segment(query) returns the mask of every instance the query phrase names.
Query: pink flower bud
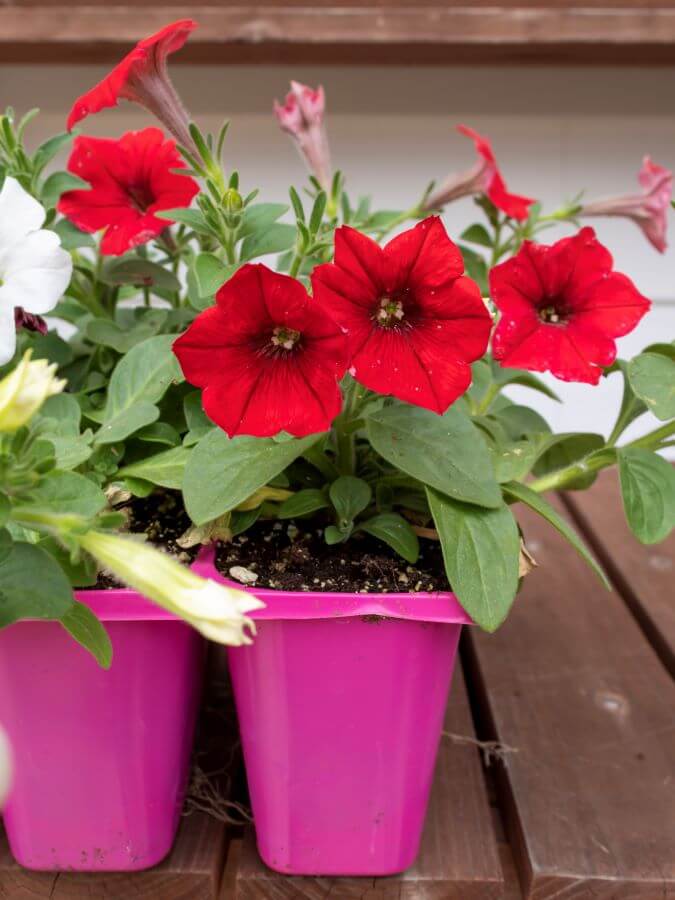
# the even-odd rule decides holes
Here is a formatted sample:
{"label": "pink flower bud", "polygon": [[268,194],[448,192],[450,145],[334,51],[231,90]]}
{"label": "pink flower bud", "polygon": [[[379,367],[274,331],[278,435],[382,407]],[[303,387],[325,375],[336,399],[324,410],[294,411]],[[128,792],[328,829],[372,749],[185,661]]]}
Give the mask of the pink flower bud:
{"label": "pink flower bud", "polygon": [[672,195],[673,173],[669,170],[652,162],[649,156],[645,155],[638,179],[644,191],[640,194],[626,195],[592,202],[583,206],[579,215],[586,217],[609,216],[630,218],[640,227],[648,240],[661,253],[666,251],[667,215]]}
{"label": "pink flower bud", "polygon": [[281,128],[293,138],[299,150],[304,157],[310,171],[316,178],[324,190],[329,191],[331,180],[331,171],[329,147],[323,122],[325,106],[324,89],[320,86],[315,90],[296,81],[291,81],[291,90],[287,95],[283,105],[274,101],[274,111]]}

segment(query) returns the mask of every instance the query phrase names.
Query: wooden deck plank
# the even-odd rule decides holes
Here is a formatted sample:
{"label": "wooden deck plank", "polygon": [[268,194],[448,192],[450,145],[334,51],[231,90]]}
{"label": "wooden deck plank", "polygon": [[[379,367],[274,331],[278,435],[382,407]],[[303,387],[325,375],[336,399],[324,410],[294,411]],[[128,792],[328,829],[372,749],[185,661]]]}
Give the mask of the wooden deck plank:
{"label": "wooden deck plank", "polygon": [[290,877],[277,874],[264,866],[257,854],[253,829],[248,829],[226,873],[225,883],[230,885],[232,900],[323,900],[329,896],[338,900],[377,900],[498,900],[504,896],[504,883],[495,833],[478,751],[473,746],[453,741],[449,735],[473,736],[474,732],[462,673],[459,669],[455,674],[445,724],[447,735],[442,740],[420,855],[415,866],[400,876],[374,879],[351,878]]}
{"label": "wooden deck plank", "polygon": [[590,492],[569,492],[564,499],[572,515],[600,558],[667,668],[675,677],[675,532],[660,545],[646,546],[638,542],[628,528],[622,508],[617,472],[608,471],[601,473]]}
{"label": "wooden deck plank", "polygon": [[527,62],[546,64],[574,63],[671,64],[675,61],[675,10],[670,0],[653,3],[584,2],[572,5],[561,0],[490,3],[432,2],[329,2],[316,4],[268,2],[264,4],[163,2],[132,6],[124,2],[107,3],[100,0],[67,4],[60,0],[8,0],[0,5],[0,58],[2,62],[99,62],[118,58],[134,41],[173,20],[190,16],[201,24],[180,56],[181,61],[227,63],[278,62],[432,64]]}
{"label": "wooden deck plank", "polygon": [[587,900],[661,900],[675,895],[675,687],[619,595],[607,593],[580,559],[552,529],[527,510],[520,517],[530,548],[541,565],[527,580],[510,619],[494,636],[472,631],[468,642],[474,685],[482,695],[483,708],[494,736],[518,751],[507,754],[500,765],[502,793],[510,837],[528,900]]}
{"label": "wooden deck plank", "polygon": [[0,833],[0,900],[131,900],[213,900],[217,897],[225,849],[225,830],[223,825],[204,813],[195,813],[182,820],[174,847],[170,855],[158,866],[142,872],[126,873],[57,873],[31,872],[20,867],[11,856],[4,832]]}

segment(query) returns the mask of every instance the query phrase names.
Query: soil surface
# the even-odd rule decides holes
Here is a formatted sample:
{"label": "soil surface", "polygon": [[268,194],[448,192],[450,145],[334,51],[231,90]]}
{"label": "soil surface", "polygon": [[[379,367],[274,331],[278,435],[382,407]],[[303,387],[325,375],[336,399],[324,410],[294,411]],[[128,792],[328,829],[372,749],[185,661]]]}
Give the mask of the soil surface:
{"label": "soil surface", "polygon": [[[400,593],[449,590],[439,542],[420,538],[420,557],[414,566],[396,555],[387,545],[364,533],[353,537],[343,544],[328,546],[323,537],[323,522],[259,520],[246,532],[235,537],[231,542],[217,544],[216,565],[223,576],[236,582],[242,574],[230,570],[237,568],[246,569],[251,577],[248,583],[261,587],[281,590],[359,593]],[[160,547],[186,565],[193,562],[200,548],[196,546],[184,550],[177,542],[191,525],[179,492],[158,491],[145,498],[134,498],[116,507],[128,516],[128,532],[146,534],[148,542]],[[122,586],[114,578],[101,572],[95,588],[113,588]]]}
{"label": "soil surface", "polygon": [[367,535],[356,535],[343,544],[328,546],[323,537],[323,528],[313,527],[310,531],[305,522],[287,522],[259,521],[247,532],[234,538],[231,543],[218,545],[215,565],[226,578],[237,580],[230,570],[236,566],[258,575],[255,586],[282,590],[361,593],[410,592],[449,590],[439,542],[420,539],[420,557],[414,566],[399,557],[385,544]]}
{"label": "soil surface", "polygon": [[[127,533],[145,534],[148,542],[163,549],[184,564],[189,565],[194,561],[200,548],[197,546],[185,549],[177,545],[177,539],[181,537],[192,524],[184,509],[180,492],[168,491],[157,491],[145,498],[135,498],[114,507],[117,511],[123,512],[128,518]],[[124,586],[117,579],[105,572],[100,572],[94,589],[120,588]]]}

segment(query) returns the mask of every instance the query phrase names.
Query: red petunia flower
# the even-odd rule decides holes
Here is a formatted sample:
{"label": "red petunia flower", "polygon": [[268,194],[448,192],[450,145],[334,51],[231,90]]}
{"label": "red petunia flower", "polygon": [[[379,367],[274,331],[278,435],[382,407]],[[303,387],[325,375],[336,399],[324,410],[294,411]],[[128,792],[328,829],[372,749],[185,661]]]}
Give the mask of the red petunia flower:
{"label": "red petunia flower", "polygon": [[615,338],[629,333],[649,309],[650,303],[625,275],[612,271],[613,261],[610,252],[596,240],[594,229],[585,227],[576,235],[546,246],[526,241],[518,254],[492,269],[490,275],[491,297],[502,314],[493,339],[493,355],[503,366],[550,372],[561,380],[597,384],[605,367],[613,363],[616,356]]}
{"label": "red petunia flower", "polygon": [[82,230],[92,233],[105,228],[100,250],[105,254],[119,255],[157,236],[171,223],[154,215],[156,211],[189,206],[200,187],[192,178],[171,171],[184,165],[172,140],[165,140],[162,131],[156,128],[148,128],[137,132],[130,132],[117,139],[77,136],[68,164],[69,171],[91,184],[91,190],[75,190],[64,192],[58,204],[58,210]]}
{"label": "red petunia flower", "polygon": [[102,81],[75,101],[68,117],[67,126],[69,131],[82,119],[105,108],[116,106],[121,98],[144,106],[160,120],[182,145],[191,146],[192,142],[188,129],[189,118],[169,78],[166,61],[169,55],[182,48],[190,34],[197,25],[194,21],[187,19],[174,22],[153,35],[139,42],[136,46]]}
{"label": "red petunia flower", "polygon": [[493,204],[508,216],[520,221],[528,219],[529,207],[536,201],[527,197],[509,193],[497,164],[490,142],[468,126],[458,125],[458,132],[473,139],[479,157],[474,166],[464,174],[449,177],[428,199],[426,209],[440,209],[446,204],[463,196],[485,193]]}
{"label": "red petunia flower", "polygon": [[462,256],[447,234],[439,218],[430,217],[395,238],[382,248],[368,237],[345,225],[335,232],[335,263],[321,265],[314,270],[312,280],[314,297],[348,333],[351,364],[350,372],[356,380],[372,390],[442,413],[470,386],[471,378],[470,363],[481,357],[486,350],[492,322],[476,284],[464,275]]}
{"label": "red petunia flower", "polygon": [[173,346],[187,381],[203,389],[202,402],[206,414],[232,437],[236,435],[271,436],[284,431],[296,436],[304,436],[326,430],[341,409],[341,396],[338,381],[345,372],[347,343],[343,332],[316,304],[296,279],[273,272],[263,264],[247,264],[222,286],[216,296],[216,305],[202,312]]}

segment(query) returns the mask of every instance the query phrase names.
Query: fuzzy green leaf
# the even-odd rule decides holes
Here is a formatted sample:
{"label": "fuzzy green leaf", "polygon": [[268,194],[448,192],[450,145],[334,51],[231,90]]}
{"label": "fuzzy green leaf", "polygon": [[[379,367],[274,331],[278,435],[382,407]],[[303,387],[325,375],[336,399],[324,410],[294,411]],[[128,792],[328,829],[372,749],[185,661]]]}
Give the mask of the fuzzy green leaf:
{"label": "fuzzy green leaf", "polygon": [[564,537],[595,572],[606,588],[610,589],[609,581],[604,571],[580,537],[567,521],[561,517],[555,508],[537,492],[533,491],[525,485],[517,482],[511,482],[503,485],[503,491],[508,499],[523,502],[544,518]]}
{"label": "fuzzy green leaf", "polygon": [[502,623],[509,611],[517,593],[519,580],[520,535],[511,511],[504,503],[493,509],[485,509],[455,501],[432,489],[427,489],[429,504],[440,539],[449,582],[461,605],[478,625],[488,631],[493,631]]}
{"label": "fuzzy green leaf", "polygon": [[442,416],[422,408],[399,403],[384,408],[367,416],[368,436],[375,450],[389,462],[407,474],[453,498],[487,507],[498,507],[502,500],[485,443],[467,416],[456,407],[452,407]]}
{"label": "fuzzy green leaf", "polygon": [[221,429],[216,429],[205,436],[194,448],[186,466],[183,483],[183,492],[187,511],[194,523],[200,525],[217,518],[236,507],[276,476],[323,436],[318,434],[299,439],[278,440],[245,436],[230,439]]}
{"label": "fuzzy green leaf", "polygon": [[638,539],[645,544],[657,543],[665,539],[675,524],[675,468],[667,461],[651,451],[640,448],[620,448],[618,452],[620,482],[625,515],[631,529]]}

